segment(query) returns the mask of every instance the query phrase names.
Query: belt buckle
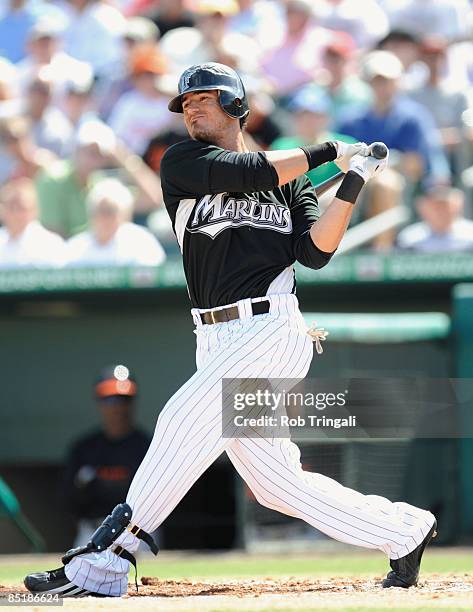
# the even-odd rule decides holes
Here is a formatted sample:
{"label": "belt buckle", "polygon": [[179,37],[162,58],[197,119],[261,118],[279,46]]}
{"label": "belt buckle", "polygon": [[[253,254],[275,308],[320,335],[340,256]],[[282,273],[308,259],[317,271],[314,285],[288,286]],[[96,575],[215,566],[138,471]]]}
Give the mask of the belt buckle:
{"label": "belt buckle", "polygon": [[211,310],[210,313],[212,324],[216,324],[217,322],[215,318],[215,311],[213,310]]}

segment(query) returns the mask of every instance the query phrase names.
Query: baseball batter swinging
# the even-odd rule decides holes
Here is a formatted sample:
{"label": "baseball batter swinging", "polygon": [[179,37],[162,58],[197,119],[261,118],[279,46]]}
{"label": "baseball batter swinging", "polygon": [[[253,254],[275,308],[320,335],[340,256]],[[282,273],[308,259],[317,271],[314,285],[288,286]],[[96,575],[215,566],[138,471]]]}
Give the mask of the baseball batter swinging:
{"label": "baseball batter swinging", "polygon": [[[387,160],[374,159],[365,143],[348,144],[336,141],[284,151],[248,152],[241,132],[249,112],[243,83],[236,72],[223,64],[207,63],[188,68],[180,78],[178,94],[169,104],[170,111],[182,113],[190,138],[169,148],[162,160],[161,174],[164,199],[182,253],[197,341],[197,371],[169,400],[160,413],[151,445],[132,482],[125,503],[118,504],[85,546],[65,553],[62,568],[26,576],[25,585],[31,592],[77,597],[88,595],[122,596],[127,590],[129,568],[141,539],[156,553],[157,547],[149,534],[159,527],[197,479],[224,451],[261,504],[304,521],[339,541],[386,552],[392,568],[382,586],[407,588],[417,583],[422,553],[437,529],[433,514],[408,504],[356,492],[323,475],[302,470],[299,449],[289,439],[223,438],[221,421],[221,378],[302,378],[307,374],[313,353],[313,343],[300,312],[295,292],[294,261],[316,270],[328,264],[348,226],[353,207],[363,185],[386,166]],[[303,173],[333,159],[346,174],[332,202],[320,217],[314,191]]]}

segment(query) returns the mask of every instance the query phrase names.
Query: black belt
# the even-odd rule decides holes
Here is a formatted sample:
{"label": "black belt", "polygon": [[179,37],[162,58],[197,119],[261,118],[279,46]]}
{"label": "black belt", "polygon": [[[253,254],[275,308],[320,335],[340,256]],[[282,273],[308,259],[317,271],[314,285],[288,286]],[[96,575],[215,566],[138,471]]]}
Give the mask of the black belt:
{"label": "black belt", "polygon": [[[231,306],[231,307],[200,313],[201,320],[203,324],[212,324],[226,322],[240,318],[238,306]],[[270,302],[267,300],[251,303],[252,314],[257,315],[269,313],[270,307]]]}

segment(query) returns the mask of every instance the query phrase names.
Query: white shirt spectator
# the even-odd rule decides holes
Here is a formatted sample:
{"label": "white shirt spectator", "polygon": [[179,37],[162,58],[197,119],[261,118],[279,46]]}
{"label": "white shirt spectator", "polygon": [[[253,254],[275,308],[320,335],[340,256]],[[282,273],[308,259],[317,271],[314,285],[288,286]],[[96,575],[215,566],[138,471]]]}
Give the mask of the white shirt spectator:
{"label": "white shirt spectator", "polygon": [[65,245],[63,239],[58,235],[44,228],[39,221],[36,220],[29,223],[20,235],[13,239],[6,228],[0,228],[0,268],[8,268],[31,267],[35,268],[52,267],[58,267],[63,265],[65,261]]}
{"label": "white shirt spectator", "polygon": [[168,109],[168,101],[166,97],[159,98],[146,96],[135,89],[122,95],[113,110],[108,122],[117,137],[121,140],[136,154],[143,155],[151,139],[161,132],[166,130],[175,120],[173,116]]}
{"label": "white shirt spectator", "polygon": [[230,31],[239,33],[249,37],[256,42],[261,49],[266,50],[280,43],[284,35],[284,18],[281,4],[272,1],[264,0],[257,0],[245,3],[245,8],[241,8],[243,3],[240,3],[240,11],[230,19]]}
{"label": "white shirt spectator", "polygon": [[427,33],[431,36],[440,36],[452,41],[460,39],[468,36],[468,18],[471,8],[467,0],[384,0],[380,3],[387,13],[390,23],[391,29],[401,29],[423,36]]}
{"label": "white shirt spectator", "polygon": [[59,101],[64,93],[66,86],[73,77],[78,78],[82,74],[84,79],[88,78],[93,79],[91,65],[74,58],[62,51],[59,51],[53,55],[50,64],[39,66],[31,56],[27,56],[16,65],[18,76],[18,82],[21,93],[25,93],[29,84],[37,74],[39,70],[47,70],[47,76],[54,86],[54,92]]}
{"label": "white shirt spectator", "polygon": [[435,253],[461,251],[473,251],[473,221],[463,218],[454,221],[450,229],[444,233],[434,233],[427,223],[423,222],[416,223],[409,226],[400,232],[397,240],[399,248],[424,253]]}
{"label": "white shirt spectator", "polygon": [[53,152],[59,157],[64,158],[70,156],[73,146],[73,130],[70,123],[61,111],[53,107],[49,107],[45,112],[41,120],[32,123],[31,130],[34,142],[37,146]]}
{"label": "white shirt spectator", "polygon": [[[179,74],[191,65],[216,60],[215,56],[216,50],[197,28],[181,27],[169,31],[160,39],[160,49],[169,61],[171,72]],[[243,72],[254,72],[258,67],[261,51],[258,44],[251,37],[235,32],[227,32],[219,45],[220,50],[230,55]],[[275,31],[274,35],[276,39],[281,38]]]}
{"label": "white shirt spectator", "polygon": [[76,267],[81,266],[133,265],[140,266],[155,266],[164,262],[165,258],[164,250],[154,236],[145,228],[130,222],[127,222],[120,226],[111,240],[105,244],[98,243],[93,234],[87,231],[73,237],[67,242],[68,256],[68,265]]}
{"label": "white shirt spectator", "polygon": [[362,4],[357,0],[342,0],[339,2],[326,1],[317,6],[316,13],[319,18],[319,25],[333,30],[346,32],[355,40],[357,48],[366,49],[375,45],[377,41],[383,38],[389,32],[389,22],[385,13],[375,0],[362,0]]}
{"label": "white shirt spectator", "polygon": [[95,74],[101,75],[111,66],[115,65],[121,58],[123,53],[122,46],[122,38],[126,28],[126,21],[122,14],[111,5],[100,1],[93,1],[81,12],[76,12],[72,6],[65,4],[70,21],[63,38],[66,52],[76,59],[91,64]]}

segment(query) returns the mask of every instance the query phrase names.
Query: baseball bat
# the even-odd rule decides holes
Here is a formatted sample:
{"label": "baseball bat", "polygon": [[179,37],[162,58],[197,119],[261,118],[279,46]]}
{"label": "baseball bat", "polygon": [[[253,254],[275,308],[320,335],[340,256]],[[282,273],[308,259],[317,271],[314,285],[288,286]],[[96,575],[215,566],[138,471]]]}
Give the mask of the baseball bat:
{"label": "baseball bat", "polygon": [[[318,198],[321,196],[337,184],[344,177],[344,173],[341,171],[319,184],[315,186],[315,192]],[[370,147],[370,155],[378,159],[383,159],[387,156],[388,152],[387,146],[381,142],[374,142]]]}

